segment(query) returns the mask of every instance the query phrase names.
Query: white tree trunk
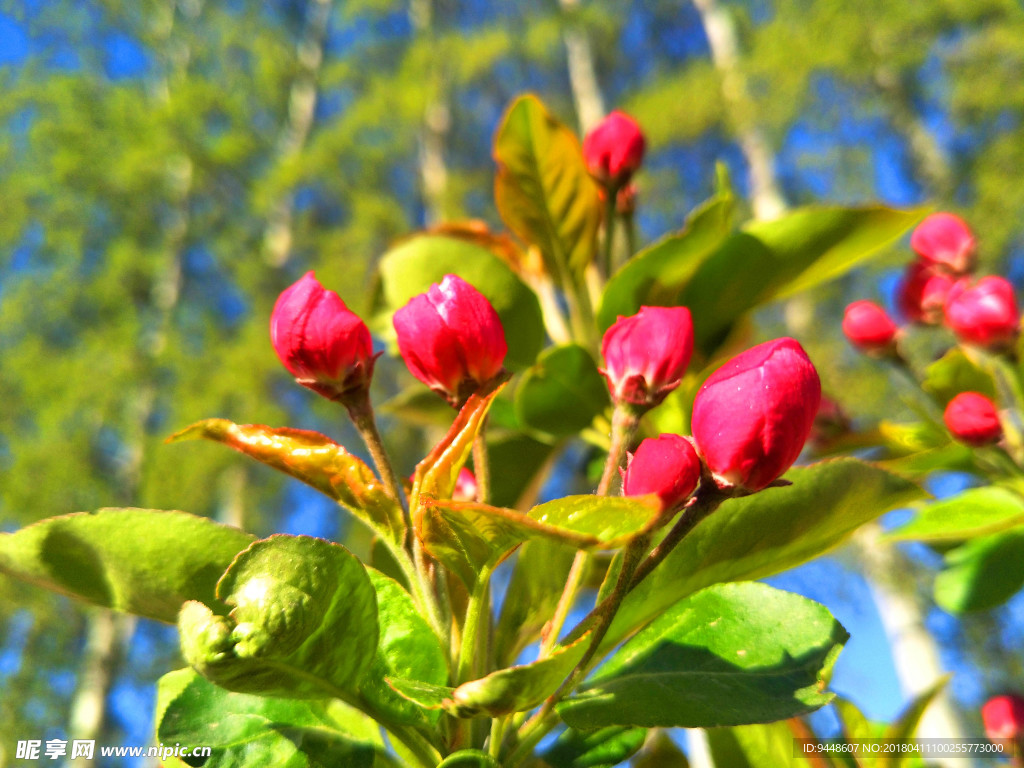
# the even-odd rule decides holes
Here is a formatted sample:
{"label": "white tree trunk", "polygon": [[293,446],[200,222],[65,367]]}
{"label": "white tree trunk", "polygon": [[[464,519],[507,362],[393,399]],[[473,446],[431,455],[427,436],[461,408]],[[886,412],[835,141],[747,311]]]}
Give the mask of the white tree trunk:
{"label": "white tree trunk", "polygon": [[598,83],[592,50],[589,39],[571,17],[579,8],[579,0],[559,0],[563,13],[570,17],[563,27],[563,42],[566,48],[568,73],[580,130],[584,135],[604,118],[605,112],[604,100]]}
{"label": "white tree trunk", "polygon": [[[448,170],[445,159],[445,150],[451,125],[451,109],[446,97],[444,73],[439,69],[443,64],[443,56],[432,63],[433,70],[426,77],[429,93],[424,110],[424,119],[420,134],[418,160],[424,207],[424,219],[427,226],[437,225],[446,220],[446,204],[448,184]],[[418,37],[422,40],[435,40],[434,0],[410,0],[409,17]]]}
{"label": "white tree trunk", "polygon": [[747,162],[751,201],[754,217],[760,220],[775,219],[785,212],[787,205],[775,174],[774,157],[762,130],[742,117],[749,112],[746,79],[739,65],[739,54],[735,23],[728,11],[719,5],[717,0],[694,0],[708,40],[713,62],[721,77],[726,113],[732,116],[739,144]]}
{"label": "white tree trunk", "polygon": [[[852,543],[875,600],[889,644],[901,691],[909,701],[934,685],[944,674],[935,639],[925,626],[926,606],[915,591],[909,564],[892,544],[879,542],[881,530],[877,523],[871,523],[859,529]],[[966,738],[966,730],[957,710],[953,705],[948,689],[941,692],[925,711],[916,735],[922,738]],[[929,764],[946,768],[969,768],[974,762],[961,757],[953,758],[934,757],[929,759]]]}
{"label": "white tree trunk", "polygon": [[[331,6],[330,0],[313,0],[309,3],[303,36],[297,47],[297,59],[301,67],[290,88],[287,121],[278,142],[278,154],[280,162],[285,162],[299,154],[306,144],[313,122],[318,96],[317,79],[321,68]],[[294,199],[290,191],[286,191],[271,205],[264,237],[264,259],[272,266],[279,267],[285,264],[292,253]]]}

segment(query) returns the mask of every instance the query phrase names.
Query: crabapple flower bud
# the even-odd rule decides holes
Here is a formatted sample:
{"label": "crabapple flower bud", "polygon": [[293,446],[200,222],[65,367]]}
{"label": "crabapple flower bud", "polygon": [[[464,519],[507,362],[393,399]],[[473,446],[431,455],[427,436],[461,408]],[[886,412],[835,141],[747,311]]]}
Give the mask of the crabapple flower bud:
{"label": "crabapple flower bud", "polygon": [[645,139],[639,125],[629,116],[619,111],[615,111],[610,114],[585,136],[583,144],[583,154],[588,170],[602,185],[617,188],[625,184],[641,164],[645,149]]}
{"label": "crabapple flower bud", "polygon": [[656,438],[649,438],[642,441],[635,452],[628,457],[627,466],[623,474],[623,495],[636,496],[648,494],[657,494],[661,501],[663,510],[669,510],[678,506],[690,496],[698,485],[701,474],[701,462],[689,440],[675,434],[662,434]]}
{"label": "crabapple flower bud", "polygon": [[944,420],[947,427],[956,439],[969,445],[978,446],[994,443],[1002,437],[1002,428],[995,405],[988,397],[976,392],[962,392],[955,396],[948,404],[944,412]]}
{"label": "crabapple flower bud", "polygon": [[783,474],[797,459],[810,432],[820,403],[821,387],[817,371],[798,342],[790,338],[781,338],[758,345],[733,358],[711,375],[699,390],[694,402],[691,426],[698,451],[721,487],[735,487],[740,490],[755,491],[765,488]]}
{"label": "crabapple flower bud", "polygon": [[898,328],[883,308],[871,301],[861,300],[851,303],[845,310],[842,329],[848,340],[859,349],[867,353],[882,354],[893,350]]}
{"label": "crabapple flower bud", "polygon": [[457,501],[476,501],[478,493],[478,485],[474,473],[464,466],[457,476],[453,492],[453,499]]}
{"label": "crabapple flower bud", "polygon": [[950,291],[946,301],[945,318],[947,324],[961,341],[992,349],[1010,346],[1017,336],[1019,328],[1019,314],[1013,287],[1005,278],[989,276],[981,279],[972,287],[964,280],[958,282]]}
{"label": "crabapple flower bud", "polygon": [[412,374],[456,407],[460,407],[476,390],[499,374],[507,351],[506,339],[500,319],[487,298],[467,282],[455,275],[446,275],[440,284],[433,284],[426,293],[415,296],[394,314],[393,319],[400,353]]}
{"label": "crabapple flower bud", "polygon": [[912,234],[910,243],[911,247],[925,262],[942,267],[957,275],[966,274],[973,266],[975,247],[975,239],[968,226],[961,218],[949,213],[937,213],[929,216],[917,226]]}
{"label": "crabapple flower bud", "polygon": [[294,375],[298,383],[330,399],[341,401],[356,391],[368,388],[372,375],[375,357],[372,352],[372,341],[367,327],[359,317],[348,309],[342,299],[334,292],[325,289],[310,271],[280,295],[272,311],[270,327],[273,348],[288,371]]}
{"label": "crabapple flower bud", "polygon": [[932,325],[936,325],[942,322],[945,303],[948,295],[956,281],[953,277],[922,261],[918,261],[909,265],[899,289],[898,302],[900,310],[905,317],[912,322]]}
{"label": "crabapple flower bud", "polygon": [[645,307],[636,314],[628,317],[621,317],[605,332],[602,343],[602,353],[606,366],[603,371],[615,403],[623,402],[650,408],[658,404],[678,385],[689,363],[693,348],[693,330],[690,312],[686,307]]}
{"label": "crabapple flower bud", "polygon": [[990,698],[983,706],[981,712],[985,733],[988,738],[994,740],[1003,739],[1024,740],[1024,698],[1015,694],[1006,694]]}

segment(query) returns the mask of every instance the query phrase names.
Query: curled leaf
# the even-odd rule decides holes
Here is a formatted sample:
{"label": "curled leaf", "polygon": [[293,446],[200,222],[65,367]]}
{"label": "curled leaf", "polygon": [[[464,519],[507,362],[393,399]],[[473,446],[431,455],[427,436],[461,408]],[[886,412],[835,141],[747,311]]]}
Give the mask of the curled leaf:
{"label": "curled leaf", "polygon": [[356,695],[360,678],[372,662],[379,642],[375,591],[360,561],[339,545],[310,537],[277,535],[256,542],[239,555],[217,585],[217,597],[232,607],[229,617],[215,615],[206,605],[192,600],[183,606],[179,620],[183,654],[190,665],[213,682],[232,691],[295,698],[351,698]]}
{"label": "curled leaf", "polygon": [[365,462],[322,434],[312,431],[287,428],[273,428],[263,425],[239,425],[225,419],[208,419],[196,423],[172,435],[167,442],[204,439],[222,443],[248,456],[306,483],[342,504],[377,532],[395,542],[404,542],[405,530],[401,508],[387,493],[384,486]]}

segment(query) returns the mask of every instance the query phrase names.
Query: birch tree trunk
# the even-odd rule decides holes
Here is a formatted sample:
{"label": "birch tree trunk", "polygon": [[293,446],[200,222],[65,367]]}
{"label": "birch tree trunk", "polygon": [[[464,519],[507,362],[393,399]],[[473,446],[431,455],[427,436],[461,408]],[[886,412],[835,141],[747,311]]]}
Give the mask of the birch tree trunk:
{"label": "birch tree trunk", "polygon": [[752,112],[745,76],[739,65],[739,53],[735,23],[728,11],[715,0],[694,0],[707,37],[713,62],[721,78],[726,113],[733,122],[738,142],[747,162],[751,202],[755,219],[763,220],[775,219],[785,212],[787,205],[775,172],[773,153],[763,132],[749,117]]}
{"label": "birch tree trunk", "polygon": [[[447,217],[448,170],[445,158],[445,151],[451,126],[451,110],[447,95],[441,55],[432,57],[430,69],[426,79],[428,92],[419,139],[418,161],[424,212],[424,224],[428,227],[443,223]],[[409,17],[416,34],[417,42],[433,46],[437,44],[435,9],[434,0],[410,0]]]}
{"label": "birch tree trunk", "polygon": [[567,66],[574,103],[581,133],[585,134],[605,117],[605,105],[597,77],[593,54],[589,39],[586,34],[579,26],[574,17],[579,7],[579,0],[559,0],[561,10],[566,17],[562,34],[567,57]]}
{"label": "birch tree trunk", "polygon": [[[307,6],[304,33],[297,47],[297,58],[300,68],[289,92],[287,121],[278,142],[278,161],[284,163],[296,157],[306,145],[314,119],[318,95],[318,78],[321,69],[331,7],[331,0],[310,0]],[[264,259],[273,267],[282,267],[290,258],[294,236],[293,230],[294,196],[290,191],[284,191],[271,206],[264,236]]]}

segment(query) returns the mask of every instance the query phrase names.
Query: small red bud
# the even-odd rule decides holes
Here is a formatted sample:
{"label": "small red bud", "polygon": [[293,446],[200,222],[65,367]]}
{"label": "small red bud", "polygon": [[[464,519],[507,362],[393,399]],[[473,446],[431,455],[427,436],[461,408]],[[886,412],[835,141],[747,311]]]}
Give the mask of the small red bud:
{"label": "small red bud", "polygon": [[1002,429],[995,405],[990,399],[977,392],[962,392],[954,397],[948,404],[944,413],[944,420],[947,427],[957,440],[972,446],[986,445],[998,441],[1002,435]]}
{"label": "small red bud", "polygon": [[929,216],[916,227],[911,237],[910,246],[925,262],[942,267],[957,275],[965,274],[972,269],[976,245],[975,239],[968,226],[961,218],[949,213],[937,213]]}
{"label": "small red bud", "polygon": [[992,740],[1005,739],[1024,740],[1024,698],[1015,694],[1006,694],[993,697],[984,704],[981,711],[984,728],[987,737]]}
{"label": "small red bud", "polygon": [[648,494],[657,494],[661,501],[663,510],[669,510],[679,506],[691,495],[698,485],[701,474],[701,462],[689,440],[675,434],[662,434],[656,438],[649,438],[642,441],[635,452],[629,456],[626,469],[623,475],[623,494],[627,496],[638,496]]}
{"label": "small red bud", "polygon": [[870,301],[862,300],[852,303],[846,308],[842,325],[842,330],[849,341],[860,350],[869,353],[883,354],[894,349],[894,342],[898,329],[896,325],[882,307]]}
{"label": "small red bud", "polygon": [[586,135],[583,144],[583,154],[589,171],[602,185],[618,188],[627,183],[631,176],[639,167],[642,161],[645,149],[645,140],[641,129],[634,119],[619,111],[614,111]]}
{"label": "small red bud", "polygon": [[945,305],[945,321],[960,341],[991,349],[1004,348],[1013,344],[1019,330],[1019,315],[1013,287],[1005,278],[989,276],[981,279],[972,288],[966,280],[959,281],[950,291]]}
{"label": "small red bud", "polygon": [[476,501],[478,493],[478,486],[474,473],[464,466],[458,474],[454,488],[452,498],[457,501]]}
{"label": "small red bud", "polygon": [[335,292],[324,289],[311,270],[280,295],[272,312],[270,325],[272,346],[283,364],[299,383],[330,399],[341,400],[357,390],[368,388],[372,375],[374,363],[370,333],[361,319],[347,308],[342,299]]}
{"label": "small red bud", "polygon": [[693,348],[693,329],[689,310],[684,307],[642,307],[636,315],[621,317],[605,332],[602,343],[602,353],[606,366],[603,372],[614,400],[649,407],[659,404],[679,383],[689,363]]}
{"label": "small red bud", "polygon": [[711,375],[698,392],[694,402],[691,426],[698,450],[720,486],[752,491],[763,489],[783,474],[797,459],[810,433],[821,399],[821,387],[817,371],[798,342],[790,338],[781,338],[758,345],[733,358]]}
{"label": "small red bud", "polygon": [[394,314],[393,319],[400,353],[413,375],[457,407],[484,384],[501,373],[507,346],[501,321],[488,299],[469,283],[454,275],[446,275],[440,284],[433,284],[427,292],[416,296]]}

